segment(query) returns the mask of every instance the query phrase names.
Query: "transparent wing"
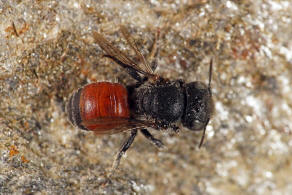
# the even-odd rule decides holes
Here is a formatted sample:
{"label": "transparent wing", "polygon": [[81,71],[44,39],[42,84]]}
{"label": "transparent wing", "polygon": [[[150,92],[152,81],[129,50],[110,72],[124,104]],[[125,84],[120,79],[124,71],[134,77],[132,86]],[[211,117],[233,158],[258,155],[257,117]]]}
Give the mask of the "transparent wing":
{"label": "transparent wing", "polygon": [[93,32],[93,35],[96,42],[106,53],[109,56],[122,63],[123,64],[122,66],[130,69],[134,69],[136,71],[149,77],[152,76],[153,76],[153,74],[145,71],[140,68],[134,61],[127,57],[128,56],[114,46],[108,41],[99,33],[97,32]]}
{"label": "transparent wing", "polygon": [[134,40],[131,36],[129,32],[128,31],[125,26],[121,25],[120,28],[121,31],[123,35],[132,49],[134,50],[136,54],[139,58],[140,60],[143,64],[145,68],[145,71],[151,74],[153,74],[154,73],[151,67],[148,62],[147,62],[145,58],[139,50]]}
{"label": "transparent wing", "polygon": [[92,131],[97,135],[111,134],[115,134],[120,132],[127,131],[133,129],[139,129],[149,127],[153,127],[154,125],[153,123],[149,122],[126,118],[121,118],[113,117],[115,118],[108,117],[107,118],[103,118],[95,119],[88,121],[86,121],[82,122],[82,125],[91,131]]}

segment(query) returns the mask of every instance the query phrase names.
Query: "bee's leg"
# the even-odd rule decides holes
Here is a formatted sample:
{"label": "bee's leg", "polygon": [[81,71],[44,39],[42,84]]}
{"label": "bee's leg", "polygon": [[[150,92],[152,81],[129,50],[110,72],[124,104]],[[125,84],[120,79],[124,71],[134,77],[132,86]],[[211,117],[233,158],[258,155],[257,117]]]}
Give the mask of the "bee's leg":
{"label": "bee's leg", "polygon": [[113,163],[111,171],[111,174],[117,169],[120,163],[121,158],[126,152],[129,148],[133,142],[137,134],[137,129],[133,129],[131,132],[131,134],[129,138],[125,141],[117,155],[116,158]]}
{"label": "bee's leg", "polygon": [[179,131],[179,127],[175,125],[171,125],[170,128],[172,128],[172,130],[176,133],[180,132]]}
{"label": "bee's leg", "polygon": [[164,146],[164,144],[158,139],[154,138],[152,134],[146,129],[141,129],[141,133],[150,141],[157,147],[159,148],[163,148]]}

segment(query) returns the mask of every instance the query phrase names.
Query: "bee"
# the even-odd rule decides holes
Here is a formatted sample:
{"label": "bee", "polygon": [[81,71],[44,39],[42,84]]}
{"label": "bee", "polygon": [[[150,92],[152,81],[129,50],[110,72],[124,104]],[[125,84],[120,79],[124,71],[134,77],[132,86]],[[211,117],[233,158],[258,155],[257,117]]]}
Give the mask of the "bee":
{"label": "bee", "polygon": [[79,128],[84,130],[93,131],[96,135],[113,134],[125,131],[131,131],[129,138],[124,142],[113,163],[112,170],[115,170],[119,165],[121,158],[130,147],[139,131],[150,141],[159,148],[165,146],[161,141],[153,136],[148,130],[149,128],[159,130],[163,130],[170,129],[177,132],[180,124],[191,131],[198,131],[203,130],[203,134],[199,146],[202,146],[207,125],[213,111],[213,105],[211,88],[212,68],[212,60],[210,61],[209,72],[209,81],[208,85],[198,81],[187,83],[182,80],[177,79],[171,80],[160,76],[154,73],[155,67],[151,66],[139,50],[136,44],[125,27],[121,26],[120,30],[130,46],[135,52],[138,59],[142,62],[142,66],[130,58],[104,38],[104,36],[97,32],[93,32],[93,36],[95,41],[105,53],[105,56],[113,60],[117,64],[126,70],[129,75],[137,82],[132,85],[124,86],[118,83],[104,82],[91,83],[80,88],[72,94],[67,105],[67,112],[71,123]]}

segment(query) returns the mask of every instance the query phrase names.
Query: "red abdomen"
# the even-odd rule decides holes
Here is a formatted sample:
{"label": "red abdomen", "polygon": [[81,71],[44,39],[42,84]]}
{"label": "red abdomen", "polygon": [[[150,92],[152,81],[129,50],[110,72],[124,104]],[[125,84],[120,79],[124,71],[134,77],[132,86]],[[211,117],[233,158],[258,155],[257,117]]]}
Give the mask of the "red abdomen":
{"label": "red abdomen", "polygon": [[89,84],[81,88],[71,96],[68,104],[67,109],[69,114],[69,118],[72,123],[82,129],[89,130],[105,130],[114,128],[119,125],[118,121],[121,119],[125,119],[130,117],[130,113],[128,103],[128,94],[126,88],[120,84],[107,82],[100,82],[96,83]]}

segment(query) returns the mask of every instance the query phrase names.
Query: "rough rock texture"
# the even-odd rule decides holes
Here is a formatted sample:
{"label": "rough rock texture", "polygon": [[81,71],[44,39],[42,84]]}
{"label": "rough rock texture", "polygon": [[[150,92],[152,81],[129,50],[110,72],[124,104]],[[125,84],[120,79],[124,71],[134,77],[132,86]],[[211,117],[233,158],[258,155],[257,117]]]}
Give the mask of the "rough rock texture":
{"label": "rough rock texture", "polygon": [[[271,0],[211,1],[202,0],[160,1],[124,1],[120,0],[108,1],[79,0],[55,1],[0,1],[0,182],[0,193],[80,193],[93,194],[97,193],[112,194],[136,193],[143,194],[292,194],[292,166],[291,162],[292,132],[292,2]],[[130,55],[134,56],[119,31],[119,24],[127,26],[130,32],[145,55],[149,54],[157,29],[161,31],[159,63],[157,73],[168,78],[180,78],[189,81],[200,80],[207,83],[209,59],[214,58],[214,67],[212,88],[215,104],[215,112],[208,127],[205,143],[201,149],[197,148],[202,132],[191,132],[182,128],[179,134],[151,131],[159,138],[163,140],[167,148],[159,151],[140,135],[121,163],[120,168],[111,178],[110,182],[105,182],[113,159],[123,140],[128,136],[128,132],[110,136],[96,137],[93,133],[79,130],[69,125],[64,108],[70,94],[79,87],[87,83],[97,81],[117,81],[124,84],[133,82],[122,69],[107,59],[103,58],[103,51],[93,42],[92,31],[101,32],[112,42]]]}

